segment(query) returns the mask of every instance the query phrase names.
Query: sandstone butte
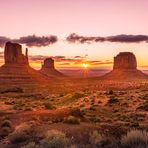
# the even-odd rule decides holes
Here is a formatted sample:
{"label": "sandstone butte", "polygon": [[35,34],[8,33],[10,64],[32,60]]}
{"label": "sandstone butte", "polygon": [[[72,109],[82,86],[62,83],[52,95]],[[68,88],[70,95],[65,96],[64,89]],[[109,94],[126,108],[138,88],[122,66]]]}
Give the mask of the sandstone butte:
{"label": "sandstone butte", "polygon": [[121,52],[116,56],[114,57],[113,70],[110,72],[106,74],[101,78],[106,79],[114,80],[114,79],[118,80],[122,79],[123,80],[130,79],[128,80],[133,79],[143,79],[148,78],[148,76],[141,71],[137,69],[137,63],[136,56],[131,52]]}
{"label": "sandstone butte", "polygon": [[46,58],[44,61],[40,70],[41,73],[47,76],[52,77],[58,76],[63,77],[64,75],[55,69],[54,62],[55,61],[51,58]]}

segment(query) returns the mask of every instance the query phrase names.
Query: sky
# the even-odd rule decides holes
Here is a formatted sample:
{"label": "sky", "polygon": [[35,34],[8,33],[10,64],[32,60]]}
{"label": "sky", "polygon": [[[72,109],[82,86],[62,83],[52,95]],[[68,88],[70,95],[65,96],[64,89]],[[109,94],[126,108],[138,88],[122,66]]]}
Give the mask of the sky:
{"label": "sky", "polygon": [[[49,56],[54,58],[56,63],[56,67],[60,68],[65,67],[79,67],[84,63],[88,63],[89,67],[105,68],[112,67],[113,57],[120,52],[128,51],[132,52],[136,55],[138,63],[138,67],[142,69],[148,69],[148,45],[147,41],[137,42],[109,42],[111,41],[99,42],[81,43],[69,42],[65,39],[71,34],[74,33],[80,36],[89,37],[107,37],[119,35],[123,34],[130,35],[148,35],[148,15],[147,11],[148,5],[148,0],[0,0],[0,37],[6,37],[10,39],[20,40],[21,37],[35,36],[39,37],[46,36],[56,36],[58,39],[54,42],[49,42],[49,44],[42,46],[29,46],[30,64],[35,68],[39,68],[43,59]],[[0,62],[2,65],[3,61],[2,57],[4,49],[1,46],[0,51]],[[21,41],[23,48],[29,45]]]}

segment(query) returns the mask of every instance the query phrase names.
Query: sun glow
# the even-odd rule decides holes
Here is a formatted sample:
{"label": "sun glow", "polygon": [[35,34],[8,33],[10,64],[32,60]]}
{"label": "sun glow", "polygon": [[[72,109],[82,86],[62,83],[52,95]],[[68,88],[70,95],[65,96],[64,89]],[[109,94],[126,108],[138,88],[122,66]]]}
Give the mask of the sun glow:
{"label": "sun glow", "polygon": [[86,63],[84,63],[82,64],[83,68],[87,69],[88,68],[88,64]]}

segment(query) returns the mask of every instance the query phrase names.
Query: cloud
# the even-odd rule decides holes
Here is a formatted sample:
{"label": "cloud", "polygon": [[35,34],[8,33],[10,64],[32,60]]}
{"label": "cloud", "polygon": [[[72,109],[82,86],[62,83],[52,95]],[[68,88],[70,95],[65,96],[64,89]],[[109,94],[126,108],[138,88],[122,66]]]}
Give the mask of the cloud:
{"label": "cloud", "polygon": [[45,46],[49,46],[49,45],[54,43],[58,41],[56,40],[58,40],[56,36],[50,35],[52,36],[40,36],[42,37],[34,35],[30,35],[28,36],[21,37],[17,40],[15,40],[19,43],[24,44],[29,47],[34,47],[32,46],[38,47]]}
{"label": "cloud", "polygon": [[48,46],[57,42],[58,40],[57,36],[52,35],[48,36],[41,36],[31,35],[27,35],[29,36],[25,36],[18,38],[20,39],[11,39],[7,37],[1,36],[0,37],[0,47],[4,47],[5,43],[8,41],[16,42],[22,44],[24,44],[29,47],[37,47]]}
{"label": "cloud", "polygon": [[2,36],[0,36],[0,46],[1,48],[4,47],[4,46],[6,42],[11,40],[12,39]]}
{"label": "cloud", "polygon": [[126,43],[133,43],[148,42],[148,36],[146,35],[128,35],[124,34],[112,36],[102,37],[93,37],[81,36],[74,33],[70,34],[66,39],[69,43],[88,43],[103,42],[111,42]]}
{"label": "cloud", "polygon": [[80,36],[74,33],[70,34],[66,39],[68,42],[73,43],[85,43],[98,42],[104,42],[105,38],[101,37],[90,37]]}

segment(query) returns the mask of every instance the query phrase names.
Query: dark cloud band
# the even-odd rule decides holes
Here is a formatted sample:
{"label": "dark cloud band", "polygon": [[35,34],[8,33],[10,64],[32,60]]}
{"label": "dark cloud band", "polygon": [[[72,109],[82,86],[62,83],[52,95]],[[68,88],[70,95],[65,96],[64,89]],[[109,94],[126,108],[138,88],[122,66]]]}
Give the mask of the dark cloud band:
{"label": "dark cloud band", "polygon": [[102,37],[91,37],[81,36],[74,33],[70,34],[66,39],[69,43],[88,43],[103,42],[111,42],[126,43],[133,43],[148,42],[148,36],[146,35],[128,35],[124,34],[112,36]]}
{"label": "dark cloud band", "polygon": [[58,40],[57,36],[52,35],[48,36],[40,36],[42,37],[34,35],[30,35],[28,36],[21,37],[18,39],[11,39],[6,37],[0,36],[0,47],[3,47],[6,42],[9,41],[20,43],[20,44],[24,44],[29,47],[37,47],[48,46],[57,42]]}

